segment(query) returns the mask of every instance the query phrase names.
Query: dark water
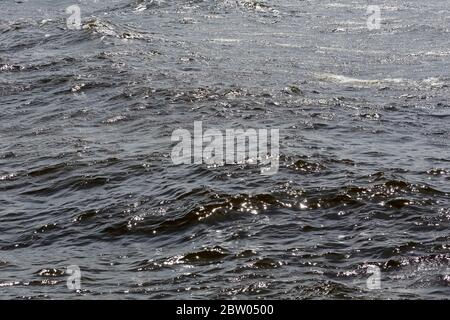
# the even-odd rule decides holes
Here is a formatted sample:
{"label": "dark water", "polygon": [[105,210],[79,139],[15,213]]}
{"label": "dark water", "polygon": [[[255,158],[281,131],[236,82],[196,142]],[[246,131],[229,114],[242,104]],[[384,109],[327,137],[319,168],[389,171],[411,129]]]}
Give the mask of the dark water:
{"label": "dark water", "polygon": [[[283,298],[294,299],[315,298],[449,298],[450,290],[450,151],[450,9],[448,1],[302,1],[284,0],[248,1],[135,1],[129,0],[99,1],[1,0],[0,9],[0,298]],[[170,157],[172,132],[180,127],[192,130],[194,121],[203,121],[204,128],[278,128],[280,132],[280,168],[278,174],[263,177],[252,165],[173,165]],[[75,3],[81,7],[83,30],[67,30],[65,8]],[[381,5],[382,29],[369,31],[366,26],[368,4]],[[68,290],[66,267],[74,264],[81,268],[81,291]],[[366,285],[369,264],[381,269],[381,290],[369,290]]]}

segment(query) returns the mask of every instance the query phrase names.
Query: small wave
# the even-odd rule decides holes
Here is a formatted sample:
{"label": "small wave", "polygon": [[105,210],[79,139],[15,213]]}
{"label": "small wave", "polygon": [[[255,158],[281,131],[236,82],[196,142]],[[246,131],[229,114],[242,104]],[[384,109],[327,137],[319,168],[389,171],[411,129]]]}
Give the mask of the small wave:
{"label": "small wave", "polygon": [[102,36],[106,36],[124,39],[150,39],[149,34],[135,30],[129,27],[122,26],[109,22],[105,20],[97,19],[92,19],[83,24],[82,29],[94,34],[98,34]]}
{"label": "small wave", "polygon": [[383,84],[387,84],[392,83],[397,84],[406,83],[410,81],[403,78],[396,78],[374,79],[362,79],[350,77],[342,75],[328,74],[320,74],[316,76],[321,80],[345,84],[357,84],[364,85]]}

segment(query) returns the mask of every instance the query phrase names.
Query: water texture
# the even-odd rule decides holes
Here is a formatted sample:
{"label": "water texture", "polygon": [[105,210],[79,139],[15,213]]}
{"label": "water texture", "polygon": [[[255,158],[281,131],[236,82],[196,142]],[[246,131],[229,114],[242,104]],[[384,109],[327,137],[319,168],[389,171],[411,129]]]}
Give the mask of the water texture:
{"label": "water texture", "polygon": [[[93,1],[1,0],[0,13],[0,298],[49,299],[69,298],[84,299],[268,299],[448,299],[450,295],[450,105],[450,6],[446,0],[370,1],[218,0],[167,1],[99,0]],[[180,128],[192,130],[194,121],[202,121],[204,128],[280,129],[280,171],[266,177],[251,163],[232,165],[173,165],[171,133]],[[68,30],[66,7],[77,5],[81,8],[82,30]],[[367,29],[367,5],[380,5],[382,22],[379,30]],[[81,291],[67,289],[67,266],[78,265],[81,271]],[[368,265],[381,268],[381,290],[370,290],[366,285]]]}

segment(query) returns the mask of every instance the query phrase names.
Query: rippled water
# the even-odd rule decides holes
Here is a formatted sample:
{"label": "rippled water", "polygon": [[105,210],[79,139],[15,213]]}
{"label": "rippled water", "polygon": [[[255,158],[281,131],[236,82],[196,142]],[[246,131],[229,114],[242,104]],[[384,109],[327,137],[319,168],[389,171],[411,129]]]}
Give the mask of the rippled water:
{"label": "rippled water", "polygon": [[[382,29],[369,31],[366,25],[368,1],[219,0],[165,1],[100,0],[96,1],[1,0],[0,7],[0,298],[289,298],[448,298],[450,293],[449,251],[450,189],[450,87],[450,8],[447,1],[381,1]],[[173,165],[170,157],[172,132],[179,128],[192,129],[194,121],[203,121],[204,128],[278,128],[280,132],[280,169],[277,175],[264,176],[252,165]],[[65,8],[74,4],[81,6],[82,30],[67,30]],[[80,292],[68,291],[66,266],[78,265],[82,272]],[[369,264],[381,269],[381,290],[369,290],[366,285]]]}

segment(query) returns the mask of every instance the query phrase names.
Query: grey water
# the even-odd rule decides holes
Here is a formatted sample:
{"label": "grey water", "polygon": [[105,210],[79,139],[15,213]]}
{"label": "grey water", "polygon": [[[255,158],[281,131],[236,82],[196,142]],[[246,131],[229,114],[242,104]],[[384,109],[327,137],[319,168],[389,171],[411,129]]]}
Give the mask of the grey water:
{"label": "grey water", "polygon": [[[0,299],[448,299],[450,295],[450,7],[448,1],[280,0],[109,0],[1,0],[0,9]],[[202,121],[204,128],[231,129],[235,128],[280,129],[279,173],[265,177],[251,163],[217,166],[203,164],[173,165],[171,132],[180,128],[192,130],[194,121]],[[81,29],[68,29],[66,8],[76,4],[80,6]],[[367,5],[380,5],[380,29],[368,29]],[[77,266],[81,274],[79,291],[68,288],[69,266]],[[379,288],[368,287],[370,265],[379,269]]]}

